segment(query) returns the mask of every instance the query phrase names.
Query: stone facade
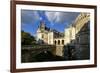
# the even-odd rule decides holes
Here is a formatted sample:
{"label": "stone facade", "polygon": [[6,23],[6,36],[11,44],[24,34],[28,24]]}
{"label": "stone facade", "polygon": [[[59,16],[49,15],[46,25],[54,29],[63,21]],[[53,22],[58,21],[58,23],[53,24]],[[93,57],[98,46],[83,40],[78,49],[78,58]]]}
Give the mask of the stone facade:
{"label": "stone facade", "polygon": [[81,29],[76,35],[75,46],[77,50],[78,47],[77,53],[78,51],[77,58],[80,59],[89,59],[90,57],[90,33],[89,24],[91,23],[88,22],[86,23],[85,24]]}

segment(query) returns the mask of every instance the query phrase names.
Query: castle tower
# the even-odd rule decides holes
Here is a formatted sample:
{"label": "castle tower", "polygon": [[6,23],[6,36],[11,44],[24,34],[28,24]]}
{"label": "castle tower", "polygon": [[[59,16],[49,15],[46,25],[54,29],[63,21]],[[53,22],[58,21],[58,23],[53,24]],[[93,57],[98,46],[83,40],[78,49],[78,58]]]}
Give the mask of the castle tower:
{"label": "castle tower", "polygon": [[70,38],[71,40],[70,36],[71,38],[70,34],[71,35],[70,31],[71,32],[70,28],[65,28],[65,34],[64,32],[65,36],[64,37],[65,41],[65,45],[68,45],[66,44],[70,43]]}
{"label": "castle tower", "polygon": [[45,25],[43,21],[40,21],[40,24],[37,30],[37,41],[40,40],[44,39],[43,38],[43,33],[45,30]]}
{"label": "castle tower", "polygon": [[40,40],[44,43],[46,43],[47,45],[48,41],[48,32],[47,27],[46,27],[44,22],[42,21],[40,21],[40,24],[37,31],[37,41]]}
{"label": "castle tower", "polygon": [[41,31],[42,33],[45,29],[45,25],[44,21],[40,21],[40,25],[39,28]]}

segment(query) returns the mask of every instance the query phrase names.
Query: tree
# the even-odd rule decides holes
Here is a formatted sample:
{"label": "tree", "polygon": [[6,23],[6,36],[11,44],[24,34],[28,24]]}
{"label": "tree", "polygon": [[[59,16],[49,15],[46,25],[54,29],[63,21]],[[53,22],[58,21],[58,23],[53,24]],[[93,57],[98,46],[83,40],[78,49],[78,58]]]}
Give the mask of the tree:
{"label": "tree", "polygon": [[24,45],[33,45],[31,44],[35,43],[36,39],[35,41],[35,37],[34,37],[30,34],[26,32],[25,33],[22,29],[21,34],[21,44]]}

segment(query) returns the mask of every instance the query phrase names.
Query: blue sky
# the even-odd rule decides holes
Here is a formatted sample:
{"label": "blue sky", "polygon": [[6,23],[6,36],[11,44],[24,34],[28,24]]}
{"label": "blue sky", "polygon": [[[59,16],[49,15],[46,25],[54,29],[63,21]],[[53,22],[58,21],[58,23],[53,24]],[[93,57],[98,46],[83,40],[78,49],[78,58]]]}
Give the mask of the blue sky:
{"label": "blue sky", "polygon": [[44,21],[47,27],[52,28],[50,29],[54,29],[60,32],[64,32],[64,29],[68,27],[69,26],[71,26],[69,25],[73,23],[73,22],[80,13],[78,12],[68,12],[54,11],[47,11],[33,10],[21,10],[21,30],[25,30],[23,31],[30,33],[31,35],[35,35],[39,25],[40,21]]}

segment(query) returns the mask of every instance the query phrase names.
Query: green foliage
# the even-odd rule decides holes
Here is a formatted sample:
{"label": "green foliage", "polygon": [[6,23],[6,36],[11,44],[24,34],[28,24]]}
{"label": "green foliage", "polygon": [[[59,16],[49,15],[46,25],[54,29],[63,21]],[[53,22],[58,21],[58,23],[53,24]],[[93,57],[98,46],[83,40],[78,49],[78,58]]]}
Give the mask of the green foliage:
{"label": "green foliage", "polygon": [[35,43],[36,42],[35,37],[34,37],[30,34],[26,32],[22,31],[21,32],[21,44],[24,45],[31,45]]}

